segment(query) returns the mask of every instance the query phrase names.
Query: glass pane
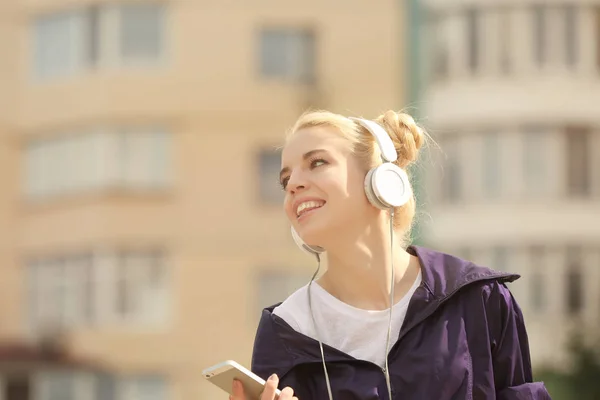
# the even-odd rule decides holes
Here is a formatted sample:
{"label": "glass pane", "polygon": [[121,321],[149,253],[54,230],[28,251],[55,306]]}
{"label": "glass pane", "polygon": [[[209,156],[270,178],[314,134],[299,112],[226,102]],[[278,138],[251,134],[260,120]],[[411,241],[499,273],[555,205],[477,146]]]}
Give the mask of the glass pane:
{"label": "glass pane", "polygon": [[261,75],[269,77],[285,76],[287,68],[286,45],[286,35],[285,31],[271,30],[266,30],[261,33],[261,41],[260,45],[261,53]]}
{"label": "glass pane", "polygon": [[471,9],[467,11],[467,38],[468,47],[469,67],[472,72],[476,72],[479,67],[480,51],[480,39],[481,41],[479,23],[480,25],[480,14],[479,10]]}
{"label": "glass pane", "polygon": [[155,376],[147,375],[148,376],[143,376],[132,378],[129,381],[132,391],[132,398],[139,400],[167,400],[167,383],[165,379],[159,376]]}
{"label": "glass pane", "polygon": [[123,60],[150,59],[155,59],[161,56],[162,46],[164,7],[160,4],[127,4],[121,6],[120,11],[121,55]]}
{"label": "glass pane", "polygon": [[150,182],[151,186],[161,188],[166,186],[170,183],[172,170],[171,171],[172,163],[172,135],[159,130],[155,130],[150,133],[149,160],[149,166]]}
{"label": "glass pane", "polygon": [[534,39],[533,43],[535,58],[536,62],[541,66],[546,62],[546,42],[547,44],[546,35],[547,35],[546,24],[545,17],[546,19],[546,6],[540,5],[535,5],[532,10],[533,14],[533,28],[534,30],[533,35]]}
{"label": "glass pane", "polygon": [[114,377],[107,374],[99,374],[96,376],[95,387],[95,400],[117,400],[116,391],[116,381]]}
{"label": "glass pane", "polygon": [[508,8],[506,9],[502,9],[499,13],[500,22],[498,26],[500,30],[499,36],[500,40],[500,67],[502,72],[506,74],[511,72],[512,65],[513,37],[513,33],[511,17],[512,8]]}
{"label": "glass pane", "polygon": [[43,157],[44,147],[42,142],[35,140],[27,144],[25,160],[25,193],[28,198],[35,198],[41,196],[43,193]]}
{"label": "glass pane", "polygon": [[483,136],[484,147],[482,163],[484,167],[483,172],[483,180],[484,194],[488,197],[494,197],[500,194],[500,189],[500,140],[498,132],[486,132]]}
{"label": "glass pane", "polygon": [[274,30],[268,29],[262,31],[260,37],[260,66],[262,75],[268,77],[279,77],[309,83],[313,82],[315,78],[315,38],[313,32],[302,30]]}
{"label": "glass pane", "polygon": [[449,135],[439,139],[443,158],[443,174],[441,180],[441,192],[443,200],[449,202],[454,202],[460,200],[462,193],[462,181],[461,160],[459,148],[459,142],[460,136],[456,135]]}
{"label": "glass pane", "polygon": [[75,12],[62,12],[44,16],[38,18],[35,24],[35,67],[36,75],[41,78],[59,77],[73,73],[77,66],[78,57],[76,43],[75,39],[78,33],[76,28],[79,26],[76,22],[80,15]]}
{"label": "glass pane", "polygon": [[75,377],[67,373],[47,373],[42,376],[42,396],[44,400],[76,400],[75,391]]}
{"label": "glass pane", "polygon": [[570,195],[579,196],[589,196],[591,189],[591,161],[590,152],[591,132],[588,128],[582,127],[568,127],[566,131],[568,172],[568,183],[567,190]]}
{"label": "glass pane", "polygon": [[270,204],[282,204],[284,196],[284,192],[279,183],[279,174],[281,167],[281,152],[277,150],[262,150],[259,154],[259,176],[258,178],[260,182],[260,200],[265,203]]}
{"label": "glass pane", "polygon": [[304,32],[300,31],[290,37],[292,54],[290,58],[295,72],[294,75],[300,81],[306,83],[312,83],[315,78],[315,41],[313,33],[306,31]]}
{"label": "glass pane", "polygon": [[573,5],[564,5],[565,31],[565,50],[566,64],[570,66],[574,65],[577,61],[577,56],[578,38],[577,31],[578,27],[577,20],[577,8]]}

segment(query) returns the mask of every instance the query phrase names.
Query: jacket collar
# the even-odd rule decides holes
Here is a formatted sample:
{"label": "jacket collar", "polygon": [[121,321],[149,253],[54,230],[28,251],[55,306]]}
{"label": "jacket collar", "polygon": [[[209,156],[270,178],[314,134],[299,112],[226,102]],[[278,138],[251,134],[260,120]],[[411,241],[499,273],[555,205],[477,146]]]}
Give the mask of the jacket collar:
{"label": "jacket collar", "polygon": [[[418,257],[421,265],[422,282],[411,300],[397,343],[409,331],[436,311],[438,307],[453,296],[461,289],[468,285],[477,282],[496,280],[504,282],[511,282],[521,277],[516,274],[506,273],[475,265],[474,263],[446,254],[417,246],[409,246],[408,252]],[[273,327],[273,332],[285,343],[294,345],[286,345],[287,351],[291,354],[295,364],[321,362],[321,354],[317,341],[296,331],[281,318],[273,314],[273,309],[281,303],[265,308],[264,313],[268,313]],[[357,361],[351,356],[323,343],[324,350],[328,362],[345,361]],[[395,346],[390,350],[390,354],[394,353]]]}
{"label": "jacket collar", "polygon": [[473,263],[451,255],[431,250],[423,247],[415,246],[411,246],[406,250],[410,253],[418,257],[421,265],[422,277],[422,286],[429,292],[433,299],[442,299],[451,296],[463,287],[471,283],[486,280],[499,280],[505,282],[511,282],[519,278],[521,275],[496,271],[492,269],[479,266]]}

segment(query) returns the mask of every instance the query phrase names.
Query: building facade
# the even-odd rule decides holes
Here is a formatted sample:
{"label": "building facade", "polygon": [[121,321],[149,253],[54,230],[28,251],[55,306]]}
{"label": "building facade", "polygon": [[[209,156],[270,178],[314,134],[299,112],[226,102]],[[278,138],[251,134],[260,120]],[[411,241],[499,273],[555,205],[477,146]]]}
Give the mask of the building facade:
{"label": "building facade", "polygon": [[424,29],[427,40],[428,88],[424,100],[430,132],[441,149],[434,150],[428,175],[427,238],[434,245],[491,267],[519,273],[523,277],[510,286],[523,309],[528,327],[534,364],[553,363],[564,365],[564,346],[572,330],[597,333],[600,329],[600,112],[600,1],[545,1],[493,2],[476,0],[452,2],[425,0],[428,17]]}
{"label": "building facade", "polygon": [[294,246],[281,206],[282,194],[278,187],[279,155],[275,147],[283,143],[284,132],[307,107],[323,107],[343,113],[374,117],[389,108],[401,108],[403,80],[401,12],[396,1],[380,1],[377,7],[353,0],[340,5],[326,2],[120,1],[14,0],[0,2],[0,183],[0,288],[0,337],[4,340],[22,339],[34,343],[51,336],[65,339],[69,352],[109,367],[113,375],[84,376],[67,373],[44,377],[45,386],[32,381],[31,400],[77,399],[83,380],[97,389],[89,400],[208,399],[225,395],[201,378],[202,369],[229,358],[249,366],[253,337],[262,306],[275,303],[306,282],[315,265]]}

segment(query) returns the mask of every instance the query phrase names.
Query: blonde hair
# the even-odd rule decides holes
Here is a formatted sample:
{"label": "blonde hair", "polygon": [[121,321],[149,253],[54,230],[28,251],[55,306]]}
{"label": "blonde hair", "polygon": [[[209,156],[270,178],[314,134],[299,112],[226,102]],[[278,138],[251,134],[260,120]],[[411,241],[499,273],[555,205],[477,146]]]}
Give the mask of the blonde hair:
{"label": "blonde hair", "polygon": [[[351,142],[354,154],[364,165],[368,170],[381,163],[381,154],[374,137],[363,127],[357,124],[345,116],[322,110],[308,111],[300,116],[288,133],[288,138],[299,130],[314,127],[331,127]],[[409,173],[408,168],[418,160],[421,147],[427,142],[428,137],[424,129],[417,125],[413,118],[407,113],[389,110],[373,120],[381,125],[390,136],[394,144],[398,157],[395,164]],[[399,231],[408,239],[411,230],[416,209],[414,192],[407,204],[394,210],[394,228]]]}

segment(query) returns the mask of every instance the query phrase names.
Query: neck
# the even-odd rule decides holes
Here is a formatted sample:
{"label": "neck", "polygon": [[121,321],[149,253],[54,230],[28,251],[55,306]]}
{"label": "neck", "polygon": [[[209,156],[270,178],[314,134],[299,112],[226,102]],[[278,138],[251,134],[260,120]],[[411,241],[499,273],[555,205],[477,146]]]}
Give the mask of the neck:
{"label": "neck", "polygon": [[[394,233],[392,240],[389,230],[389,221],[376,227],[368,227],[359,233],[345,232],[343,237],[337,237],[335,242],[327,246],[327,271],[319,281],[320,285],[331,294],[344,302],[357,308],[373,310],[382,310],[390,307],[390,297],[392,273],[392,260],[394,271],[394,304],[404,296],[416,279],[419,269],[419,264],[417,259],[406,252],[402,246],[402,238],[400,234]],[[393,257],[389,247],[393,244]]]}

